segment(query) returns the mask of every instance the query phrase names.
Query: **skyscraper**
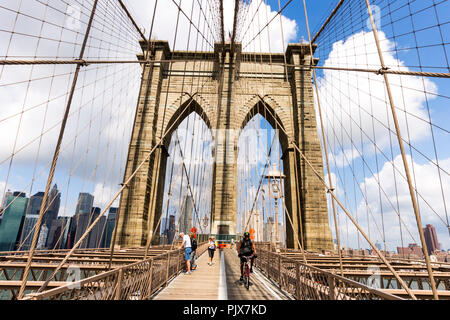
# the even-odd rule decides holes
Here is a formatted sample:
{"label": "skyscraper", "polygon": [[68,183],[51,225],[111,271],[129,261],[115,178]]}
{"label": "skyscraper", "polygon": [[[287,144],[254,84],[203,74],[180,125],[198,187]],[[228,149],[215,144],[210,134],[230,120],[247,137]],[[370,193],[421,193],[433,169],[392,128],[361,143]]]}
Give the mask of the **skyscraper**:
{"label": "skyscraper", "polygon": [[[5,206],[10,206],[4,211],[3,215],[2,222],[0,226],[0,251],[11,251],[15,250],[17,245],[20,240],[20,231],[22,228],[29,198],[28,200],[25,194],[20,194],[20,192],[15,192],[7,198]],[[17,198],[12,204],[11,202],[17,197]]]}
{"label": "skyscraper", "polygon": [[436,232],[434,226],[430,224],[427,224],[425,229],[424,227],[423,232],[424,230],[424,235],[429,255],[433,254],[435,251],[439,251],[440,249],[438,240]]}
{"label": "skyscraper", "polygon": [[24,221],[24,225],[20,239],[23,244],[22,245],[21,250],[28,250],[31,248],[32,240],[34,236],[35,228],[39,215],[44,195],[44,192],[38,192],[29,198],[26,210],[26,215]]}
{"label": "skyscraper", "polygon": [[109,209],[109,213],[108,216],[106,220],[106,225],[102,243],[102,247],[107,248],[109,248],[111,244],[113,234],[115,226],[117,213],[118,212],[118,208],[112,207]]}
{"label": "skyscraper", "polygon": [[42,224],[39,235],[38,240],[36,247],[36,249],[40,250],[45,249],[46,244],[49,230],[45,224]]}
{"label": "skyscraper", "polygon": [[26,212],[27,217],[30,216],[39,216],[40,210],[41,208],[44,195],[44,192],[37,192],[37,193],[30,197]]}
{"label": "skyscraper", "polygon": [[75,215],[77,215],[81,213],[82,212],[90,214],[92,209],[94,200],[94,196],[88,193],[79,193],[79,196],[76,208]]}
{"label": "skyscraper", "polygon": [[167,232],[167,237],[169,245],[170,244],[172,244],[175,234],[176,230],[175,221],[175,215],[170,215],[169,218],[169,224]]}
{"label": "skyscraper", "polygon": [[[86,213],[81,210],[78,216],[78,223],[76,229],[74,244],[78,242],[89,227],[98,216],[101,212],[100,208],[92,208],[91,213]],[[90,244],[94,243],[96,238],[99,231],[99,224],[97,224],[87,237],[86,236],[79,247],[80,248],[89,248]],[[89,240],[92,239],[92,242]]]}
{"label": "skyscraper", "polygon": [[24,225],[22,229],[22,233],[20,238],[20,242],[23,242],[22,246],[20,250],[25,251],[29,250],[31,246],[33,237],[34,235],[34,228],[36,224],[38,219],[38,215],[27,215],[25,218]]}
{"label": "skyscraper", "polygon": [[59,211],[60,205],[60,200],[61,194],[58,190],[56,183],[51,190],[48,196],[48,198],[46,206],[47,210],[44,217],[44,222],[48,229],[50,229],[53,222],[57,219]]}
{"label": "skyscraper", "polygon": [[70,217],[59,217],[53,221],[49,230],[47,240],[46,247],[49,249],[56,249],[65,248],[66,238],[68,227]]}
{"label": "skyscraper", "polygon": [[180,221],[180,227],[179,232],[189,233],[191,228],[193,227],[193,222],[192,218],[193,210],[193,206],[194,206],[192,197],[190,195],[186,195],[184,201],[182,208],[183,207],[182,215]]}
{"label": "skyscraper", "polygon": [[[38,245],[39,249],[47,248],[47,237],[52,234],[52,224],[57,221],[60,205],[60,197],[61,195],[57,188],[56,183],[49,193],[45,207],[46,210],[44,214],[41,226]],[[31,246],[31,245],[35,230],[35,226],[40,212],[44,196],[44,192],[38,192],[30,197],[26,212],[24,227],[21,236],[21,240],[23,243],[22,250],[28,250]],[[46,228],[43,229],[44,224]]]}
{"label": "skyscraper", "polygon": [[[88,248],[98,248],[102,246],[102,241],[101,241],[105,231],[106,223],[106,217],[102,216],[99,221],[93,228],[89,234],[89,237]],[[97,219],[101,212],[101,209],[96,207],[97,208],[93,208],[93,212],[89,226],[93,224],[93,222]]]}
{"label": "skyscraper", "polygon": [[[86,230],[91,220],[92,209],[94,198],[95,197],[88,193],[79,193],[75,214],[71,219],[67,237],[67,243],[66,247],[69,249],[73,247],[75,243],[79,240]],[[88,238],[85,239],[79,248],[86,248],[88,244]]]}
{"label": "skyscraper", "polygon": [[13,191],[12,193],[9,189],[5,194],[3,199],[2,200],[1,206],[0,209],[2,209],[6,207],[7,206],[7,202],[8,198],[9,197],[13,195]]}

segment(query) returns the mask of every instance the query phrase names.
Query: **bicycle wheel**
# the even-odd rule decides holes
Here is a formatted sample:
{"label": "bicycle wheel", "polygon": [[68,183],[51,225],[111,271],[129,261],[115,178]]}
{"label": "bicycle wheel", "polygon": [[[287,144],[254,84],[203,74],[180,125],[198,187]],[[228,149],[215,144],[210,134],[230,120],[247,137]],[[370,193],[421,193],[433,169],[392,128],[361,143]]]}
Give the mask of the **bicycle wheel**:
{"label": "bicycle wheel", "polygon": [[247,290],[249,290],[250,282],[250,274],[248,264],[246,264],[245,267],[245,286]]}

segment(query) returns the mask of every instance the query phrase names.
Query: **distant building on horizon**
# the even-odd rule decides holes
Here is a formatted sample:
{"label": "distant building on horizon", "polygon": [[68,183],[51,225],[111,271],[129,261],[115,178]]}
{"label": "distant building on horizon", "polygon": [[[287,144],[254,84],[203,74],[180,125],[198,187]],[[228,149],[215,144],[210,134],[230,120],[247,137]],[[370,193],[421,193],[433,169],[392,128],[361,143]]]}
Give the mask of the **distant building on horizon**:
{"label": "distant building on horizon", "polygon": [[102,247],[106,248],[110,247],[114,230],[117,216],[118,208],[114,207],[109,208],[109,213],[106,220],[106,225],[105,229],[102,243]]}
{"label": "distant building on horizon", "polygon": [[45,214],[43,224],[44,222],[48,229],[50,229],[53,222],[53,221],[57,220],[59,212],[61,199],[61,194],[58,190],[58,188],[56,184],[55,184],[49,193],[46,206],[47,210]]}
{"label": "distant building on horizon", "polygon": [[428,251],[428,255],[430,255],[437,251],[440,251],[440,248],[437,236],[436,231],[433,225],[429,224],[427,224],[425,228],[423,228],[425,240],[427,247]]}
{"label": "distant building on horizon", "polygon": [[191,231],[190,230],[193,226],[193,218],[192,220],[193,215],[194,203],[192,198],[190,195],[186,195],[184,199],[182,215],[180,219],[180,226],[179,233],[183,232],[187,234]]}
{"label": "distant building on horizon", "polygon": [[75,216],[81,213],[82,212],[90,214],[92,209],[94,200],[94,196],[88,193],[79,193],[79,195],[75,212]]}
{"label": "distant building on horizon", "polygon": [[[20,230],[22,229],[26,212],[27,205],[29,200],[24,193],[19,192],[15,192],[9,195],[5,202],[5,207],[9,206],[3,213],[2,221],[0,225],[0,251],[15,251],[20,240],[21,233]],[[11,202],[15,199],[15,200],[12,204]]]}
{"label": "distant building on horizon", "polygon": [[58,249],[65,248],[67,238],[67,235],[70,223],[70,217],[59,217],[53,221],[49,230],[46,246],[49,249]]}
{"label": "distant building on horizon", "polygon": [[[52,224],[57,221],[60,205],[60,200],[61,194],[58,190],[56,183],[49,193],[45,207],[46,210],[44,214],[40,230],[39,238],[36,249],[47,249],[47,237],[51,234]],[[35,228],[39,215],[41,209],[44,196],[44,192],[40,191],[31,196],[28,202],[24,224],[21,235],[20,240],[23,244],[20,250],[28,250],[31,248],[32,240],[34,236]]]}
{"label": "distant building on horizon", "polygon": [[[79,192],[79,195],[75,212],[75,215],[71,217],[70,224],[67,236],[66,247],[67,249],[71,249],[74,245],[81,237],[88,227],[93,208],[94,196],[88,193]],[[88,245],[88,238],[85,238],[83,242],[79,248],[86,248]]]}
{"label": "distant building on horizon", "polygon": [[397,247],[397,253],[400,257],[411,258],[423,259],[424,255],[423,253],[423,249],[415,243],[413,244],[409,244],[408,247],[404,248],[405,247]]}

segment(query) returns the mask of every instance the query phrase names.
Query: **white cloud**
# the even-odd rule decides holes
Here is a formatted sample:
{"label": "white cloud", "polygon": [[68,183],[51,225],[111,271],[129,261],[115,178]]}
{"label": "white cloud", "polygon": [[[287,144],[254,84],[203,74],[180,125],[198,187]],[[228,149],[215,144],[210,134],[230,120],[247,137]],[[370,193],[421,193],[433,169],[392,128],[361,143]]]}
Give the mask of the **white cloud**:
{"label": "white cloud", "polygon": [[[369,234],[367,215],[369,220],[372,241],[382,243],[383,237],[383,231],[382,218],[384,221],[384,233],[388,250],[395,250],[397,246],[401,246],[401,241],[398,211],[402,221],[403,245],[407,246],[410,243],[416,242],[421,245],[409,190],[406,180],[400,176],[399,172],[396,172],[396,177],[394,181],[393,165],[404,174],[403,163],[401,156],[397,156],[393,162],[386,162],[378,173],[365,179],[360,185],[361,189],[367,188],[367,198],[368,208],[364,199],[360,201],[358,209],[359,215],[359,223],[366,233]],[[446,217],[443,199],[436,166],[430,163],[423,164],[413,163],[408,156],[410,170],[414,167],[417,191],[421,195],[417,197],[420,210],[422,225],[431,224],[435,227],[439,241],[445,249],[450,248],[450,237],[446,225]],[[447,208],[450,208],[450,177],[441,173],[443,191]],[[341,220],[340,227],[341,237],[347,238],[347,229],[343,219]],[[355,241],[357,232],[349,221],[349,237]],[[439,162],[444,169],[450,167],[450,159],[443,159]],[[383,187],[385,194],[381,191],[381,200],[379,194],[379,182]],[[356,241],[351,246],[356,247]],[[355,211],[352,216],[356,217]]]}
{"label": "white cloud", "polygon": [[[207,15],[208,24],[205,25],[205,19],[201,13],[197,0],[181,0],[181,8],[190,19],[193,7],[192,21],[201,33],[191,27],[190,38],[189,37],[190,24],[187,18],[181,13],[179,18],[177,36],[175,41],[176,24],[179,10],[172,0],[158,1],[157,14],[155,20],[153,34],[154,38],[168,41],[172,51],[174,42],[176,50],[188,50],[207,51],[212,50],[203,36],[214,46],[214,40],[210,37],[211,31],[216,33],[217,18],[211,18],[210,13],[209,2],[205,3],[203,10]],[[247,17],[246,22],[241,28],[241,35],[244,39],[236,39],[246,46],[277,12],[277,8],[272,9],[269,5],[262,4],[251,25],[251,20],[259,5],[259,1],[252,1],[250,5],[246,5]],[[248,46],[245,51],[258,51],[269,52],[269,37],[267,33],[269,30],[271,52],[281,52],[285,49],[282,44],[281,27],[278,16],[270,25],[268,29],[264,29],[261,33],[261,49],[259,45],[259,37]],[[140,26],[144,27],[148,36],[154,11],[155,0],[127,0],[125,2],[132,12]],[[227,41],[233,28],[234,10],[234,0],[224,0],[224,21],[225,37]],[[298,27],[295,20],[282,16],[285,47],[291,41],[296,40]],[[211,11],[215,12],[213,7]]]}
{"label": "white cloud", "polygon": [[[367,73],[324,70],[323,76],[318,78],[319,93],[324,117],[324,124],[326,133],[332,148],[331,152],[335,154],[338,166],[347,166],[349,162],[361,156],[358,152],[363,148],[365,156],[373,155],[375,151],[373,145],[375,141],[378,148],[383,151],[389,147],[391,139],[396,143],[396,137],[393,133],[389,134],[389,127],[391,132],[395,131],[385,84],[381,76]],[[437,85],[430,80],[412,76],[389,75],[394,100],[397,111],[400,128],[403,138],[413,142],[422,141],[430,136],[430,127],[427,121],[428,117],[425,107],[426,99],[431,100],[433,96],[426,96],[424,91],[437,93]],[[337,41],[324,64],[325,67],[363,68],[378,69],[380,65],[372,33],[363,31],[350,37],[344,41]],[[383,32],[379,32],[380,41],[386,64],[395,69],[405,71],[409,70],[404,63],[394,57],[393,52],[394,43],[388,40]],[[410,114],[406,117],[404,111]],[[409,132],[406,130],[408,122]],[[335,138],[338,143],[334,144]]]}
{"label": "white cloud", "polygon": [[[115,194],[119,191],[120,187],[118,184],[115,188],[109,185],[105,185],[100,183],[95,184],[95,189],[93,193],[94,199],[94,206],[97,207],[101,208],[103,210],[109,203],[112,199]],[[113,203],[111,206],[114,207],[118,207],[120,197],[118,197]]]}
{"label": "white cloud", "polygon": [[[278,12],[278,7],[274,8],[259,1],[251,1],[248,9],[247,10],[247,17],[241,31],[242,42],[244,51],[265,52],[284,52],[289,42],[296,41],[297,38],[298,26],[295,20],[290,19],[283,15],[281,15],[281,23],[279,15],[274,19]],[[267,28],[263,29],[265,25],[271,21],[273,19]]]}

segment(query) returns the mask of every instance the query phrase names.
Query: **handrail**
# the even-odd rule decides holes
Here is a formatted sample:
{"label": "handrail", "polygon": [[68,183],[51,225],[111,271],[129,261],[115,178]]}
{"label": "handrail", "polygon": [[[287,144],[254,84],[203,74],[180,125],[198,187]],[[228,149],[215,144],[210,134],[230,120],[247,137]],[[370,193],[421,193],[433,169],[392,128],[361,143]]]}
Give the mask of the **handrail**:
{"label": "handrail", "polygon": [[[102,273],[76,282],[67,283],[66,285],[39,293],[31,293],[25,296],[22,300],[128,300],[143,300],[149,298],[162,287],[167,285],[169,281],[179,273],[183,267],[183,249],[175,249],[150,258],[108,271]],[[207,250],[208,243],[200,243],[197,250],[199,256]]]}
{"label": "handrail", "polygon": [[256,260],[256,266],[260,269],[271,279],[278,283],[281,289],[285,290],[294,296],[297,300],[371,300],[375,299],[396,300],[403,300],[400,297],[375,289],[363,284],[338,275],[284,256],[280,254],[259,248],[257,252],[259,257]]}

